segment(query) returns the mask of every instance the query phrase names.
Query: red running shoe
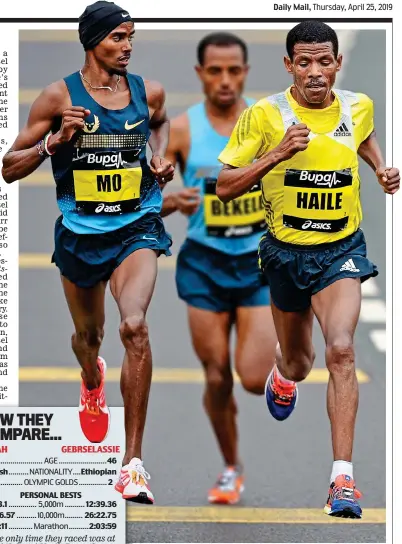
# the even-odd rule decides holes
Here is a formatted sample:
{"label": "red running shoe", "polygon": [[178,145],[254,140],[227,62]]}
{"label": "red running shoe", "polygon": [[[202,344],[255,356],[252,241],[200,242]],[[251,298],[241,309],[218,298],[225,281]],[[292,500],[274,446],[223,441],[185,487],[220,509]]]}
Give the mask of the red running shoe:
{"label": "red running shoe", "polygon": [[104,383],[106,370],[107,366],[105,361],[102,357],[98,357],[97,362],[98,368],[101,374],[101,382],[98,388],[90,390],[89,391],[82,380],[79,408],[79,416],[81,428],[86,438],[93,443],[100,443],[105,439],[108,433],[110,421],[110,414],[106,402],[104,390]]}

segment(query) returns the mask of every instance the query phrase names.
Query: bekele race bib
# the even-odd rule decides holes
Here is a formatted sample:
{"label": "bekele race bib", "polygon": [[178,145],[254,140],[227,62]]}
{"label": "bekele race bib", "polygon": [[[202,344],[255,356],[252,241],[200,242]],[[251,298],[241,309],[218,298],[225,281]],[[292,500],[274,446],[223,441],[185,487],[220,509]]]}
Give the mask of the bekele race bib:
{"label": "bekele race bib", "polygon": [[204,197],[204,218],[207,235],[218,237],[237,237],[250,235],[257,232],[266,230],[262,200],[261,184],[259,183],[252,188],[249,192],[230,202],[224,204],[216,195],[216,187],[217,179],[212,177],[205,178]]}
{"label": "bekele race bib", "polygon": [[92,152],[86,153],[78,148],[77,155],[73,159],[73,171],[76,206],[78,212],[87,215],[113,215],[133,212],[140,210],[140,196],[142,176],[142,169],[140,163],[135,159],[139,151],[133,150],[114,152]]}
{"label": "bekele race bib", "polygon": [[341,231],[347,227],[352,199],[352,184],[353,178],[351,169],[323,171],[286,169],[284,184],[283,224],[288,227],[299,230],[330,232],[336,232]]}

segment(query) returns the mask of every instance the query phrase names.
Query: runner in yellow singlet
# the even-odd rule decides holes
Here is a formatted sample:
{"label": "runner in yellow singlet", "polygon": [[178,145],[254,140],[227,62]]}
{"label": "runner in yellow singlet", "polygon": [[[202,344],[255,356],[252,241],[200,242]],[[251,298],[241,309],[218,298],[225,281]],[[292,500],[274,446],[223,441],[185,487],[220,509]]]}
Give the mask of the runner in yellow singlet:
{"label": "runner in yellow singlet", "polygon": [[342,56],[338,54],[338,39],[333,29],[320,21],[304,21],[292,29],[287,35],[285,67],[293,77],[293,85],[284,92],[263,99],[246,110],[239,119],[228,144],[219,157],[224,166],[218,177],[217,194],[222,201],[227,202],[247,192],[261,178],[268,231],[260,240],[259,253],[260,266],[270,285],[272,311],[279,342],[276,363],[266,382],[266,400],[271,414],[278,420],[285,420],[295,408],[298,392],[296,383],[304,380],[311,370],[315,356],[312,340],[313,316],[318,318],[326,344],[326,364],[329,372],[328,397],[328,411],[331,424],[334,460],[325,512],[333,516],[361,518],[362,513],[353,476],[352,451],[358,396],[353,338],[360,311],[362,282],[378,274],[376,266],[367,258],[365,238],[359,227],[362,217],[358,163],[358,155],[373,169],[385,193],[393,194],[400,188],[399,170],[386,166],[375,135],[372,100],[364,94],[334,89],[336,74],[341,68]]}

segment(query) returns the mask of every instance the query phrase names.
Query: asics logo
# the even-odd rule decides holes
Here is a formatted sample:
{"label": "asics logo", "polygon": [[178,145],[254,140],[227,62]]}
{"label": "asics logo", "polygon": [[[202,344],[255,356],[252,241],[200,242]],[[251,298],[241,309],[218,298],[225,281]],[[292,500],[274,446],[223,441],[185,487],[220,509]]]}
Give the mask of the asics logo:
{"label": "asics logo", "polygon": [[128,120],[126,120],[125,125],[125,129],[127,130],[131,130],[136,127],[143,123],[145,120],[146,119],[142,119],[142,120],[133,124],[130,124],[129,125]]}
{"label": "asics logo", "polygon": [[247,235],[252,233],[252,226],[236,227],[231,226],[233,227],[228,227],[225,231],[224,235],[225,237],[238,236]]}
{"label": "asics logo", "polygon": [[96,207],[95,212],[96,214],[103,212],[108,213],[112,213],[121,212],[121,206],[120,204],[114,205],[106,205],[103,203],[101,203]]}
{"label": "asics logo", "polygon": [[302,229],[305,230],[309,229],[314,230],[331,230],[331,225],[332,224],[323,222],[315,223],[310,220],[308,220],[302,225]]}

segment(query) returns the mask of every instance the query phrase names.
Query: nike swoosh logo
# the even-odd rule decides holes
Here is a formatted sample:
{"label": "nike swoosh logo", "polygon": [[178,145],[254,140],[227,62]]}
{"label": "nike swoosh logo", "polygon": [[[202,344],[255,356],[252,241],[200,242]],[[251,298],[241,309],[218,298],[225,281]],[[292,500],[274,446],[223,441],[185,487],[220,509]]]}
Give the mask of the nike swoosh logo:
{"label": "nike swoosh logo", "polygon": [[129,16],[128,12],[127,14],[122,14],[122,17],[125,18]]}
{"label": "nike swoosh logo", "polygon": [[129,124],[128,123],[128,119],[125,124],[125,128],[126,130],[130,130],[134,128],[139,125],[145,121],[145,119],[144,119],[140,121],[131,125]]}

